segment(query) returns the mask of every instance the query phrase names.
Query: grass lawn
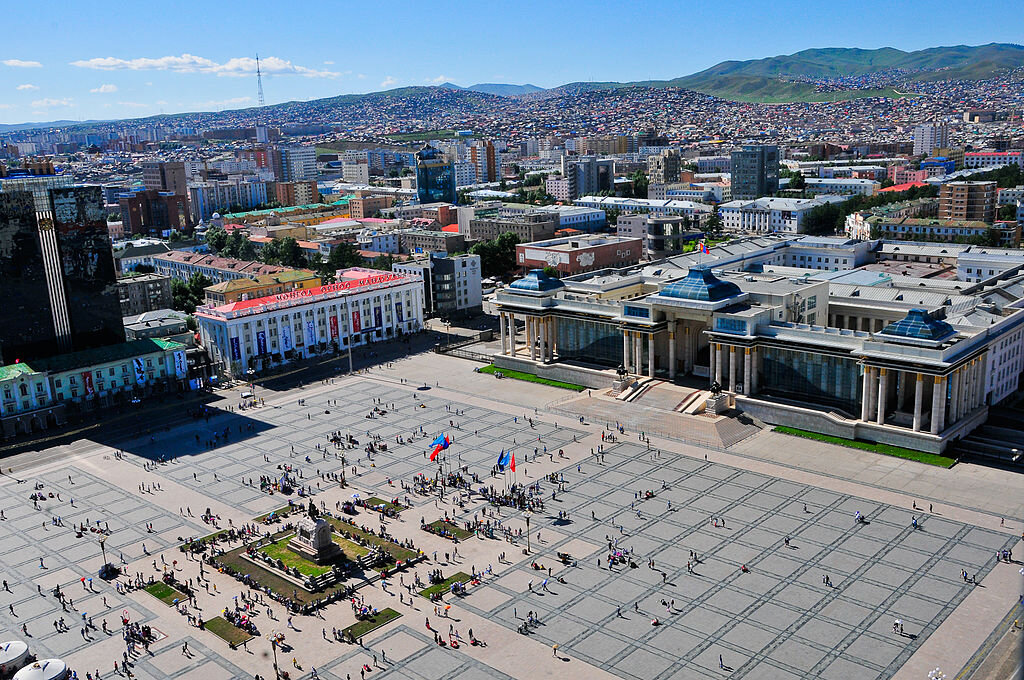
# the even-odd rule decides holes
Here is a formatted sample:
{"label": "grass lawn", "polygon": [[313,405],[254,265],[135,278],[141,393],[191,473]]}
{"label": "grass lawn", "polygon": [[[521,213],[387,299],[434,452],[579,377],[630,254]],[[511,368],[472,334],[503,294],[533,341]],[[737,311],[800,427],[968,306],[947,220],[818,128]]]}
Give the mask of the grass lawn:
{"label": "grass lawn", "polygon": [[459,572],[449,577],[442,582],[433,585],[421,591],[420,595],[427,598],[437,593],[445,593],[449,592],[450,586],[454,583],[459,582],[464,583],[471,580],[471,576],[463,572]]}
{"label": "grass lawn", "polygon": [[347,558],[354,562],[360,557],[369,553],[369,549],[354,542],[337,535],[332,535],[332,540],[341,547],[341,549]]}
{"label": "grass lawn", "polygon": [[848,447],[916,461],[926,464],[949,468],[955,463],[954,459],[941,455],[921,452],[892,445],[873,443],[820,434],[795,428],[776,426],[773,430],[786,434]]}
{"label": "grass lawn", "polygon": [[205,629],[224,640],[230,644],[239,645],[254,638],[247,632],[235,626],[222,617],[218,616],[204,623]]}
{"label": "grass lawn", "polygon": [[360,621],[342,630],[342,638],[347,639],[351,636],[357,640],[362,636],[402,616],[402,614],[390,608],[386,608],[379,611],[374,617]]}
{"label": "grass lawn", "polygon": [[492,374],[499,372],[505,377],[574,391],[580,392],[588,388],[584,386],[560,381],[546,379],[533,374],[507,369],[500,369],[492,364],[485,367],[480,368],[478,372]]}
{"label": "grass lawn", "polygon": [[433,139],[444,139],[453,137],[456,130],[437,130],[417,132],[402,133],[398,133],[386,135],[387,138],[394,141],[421,141]]}
{"label": "grass lawn", "polygon": [[444,528],[445,529],[456,537],[461,541],[472,537],[473,533],[465,530],[457,525],[442,520],[438,520],[428,524],[426,526],[436,529]]}
{"label": "grass lawn", "polygon": [[184,601],[187,596],[161,581],[158,581],[145,587],[145,591],[169,605],[173,605],[174,600]]}
{"label": "grass lawn", "polygon": [[332,570],[330,565],[318,565],[302,557],[287,547],[294,534],[289,535],[272,543],[258,549],[276,561],[280,559],[289,569],[294,568],[304,575],[309,576],[320,576]]}
{"label": "grass lawn", "polygon": [[261,515],[256,517],[253,521],[259,523],[264,522],[269,515],[274,514],[279,515],[283,513],[290,513],[293,509],[288,506],[284,506],[275,510]]}
{"label": "grass lawn", "polygon": [[392,542],[385,540],[371,533],[364,532],[360,529],[337,518],[329,517],[324,518],[331,523],[336,532],[340,532],[344,531],[354,536],[358,536],[374,545],[378,546],[385,552],[391,556],[392,560],[396,561],[400,560],[405,561],[411,560],[417,556],[417,552],[412,549],[405,548]]}
{"label": "grass lawn", "polygon": [[366,505],[372,507],[368,509],[373,509],[375,506],[384,505],[394,512],[399,513],[405,509],[405,507],[377,497],[371,497],[365,501]]}

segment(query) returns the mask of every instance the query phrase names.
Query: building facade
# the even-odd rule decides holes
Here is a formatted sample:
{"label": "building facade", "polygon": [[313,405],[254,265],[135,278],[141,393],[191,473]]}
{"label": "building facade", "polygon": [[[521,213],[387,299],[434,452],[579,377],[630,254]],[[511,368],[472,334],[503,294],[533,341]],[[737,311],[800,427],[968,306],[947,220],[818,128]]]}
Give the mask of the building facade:
{"label": "building facade", "polygon": [[155,310],[170,308],[172,304],[171,281],[170,277],[156,274],[137,274],[117,279],[117,283],[120,300],[122,317],[132,316]]}
{"label": "building facade", "polygon": [[990,223],[994,222],[996,213],[997,191],[997,182],[973,181],[956,181],[944,183],[940,186],[938,218],[942,220],[979,221]]}
{"label": "building facade", "polygon": [[417,194],[420,204],[440,202],[451,203],[456,203],[456,191],[455,172],[453,163],[445,158],[443,154],[429,145],[425,145],[416,155],[416,168]]}
{"label": "building facade", "polygon": [[478,313],[482,310],[482,294],[480,257],[476,255],[447,256],[441,253],[430,253],[427,257],[394,264],[391,268],[397,273],[412,277],[421,282],[423,289],[423,312],[425,316],[455,317]]}
{"label": "building facade", "polygon": [[173,231],[177,231],[183,235],[191,235],[194,230],[187,195],[148,189],[147,190],[121,193],[118,197],[123,222],[128,233],[135,235],[153,236],[166,238]]}
{"label": "building facade", "polygon": [[779,151],[776,145],[744,145],[741,150],[732,152],[731,159],[731,179],[733,199],[746,200],[755,199],[776,193],[779,187]]}
{"label": "building facade", "polygon": [[588,235],[559,238],[525,244],[517,244],[516,249],[516,264],[524,274],[530,270],[550,267],[556,269],[560,276],[569,276],[610,267],[619,268],[639,263],[644,245],[642,239],[613,236]]}
{"label": "building facade", "polygon": [[913,133],[913,155],[918,156],[922,155],[927,156],[931,155],[936,148],[949,147],[949,134],[948,125],[937,123],[928,123],[914,128]]}
{"label": "building facade", "polygon": [[251,278],[238,278],[225,281],[204,288],[205,305],[219,306],[245,300],[270,296],[291,291],[318,287],[323,284],[321,278],[311,271],[305,270],[288,270],[277,273],[261,275]]}
{"label": "building facade", "polygon": [[301,358],[330,353],[393,338],[420,330],[423,322],[422,283],[414,278],[388,272],[357,268],[339,271],[336,283],[218,306],[199,307],[196,313],[202,345],[207,349],[220,371],[229,376],[244,378],[249,370],[257,371]]}

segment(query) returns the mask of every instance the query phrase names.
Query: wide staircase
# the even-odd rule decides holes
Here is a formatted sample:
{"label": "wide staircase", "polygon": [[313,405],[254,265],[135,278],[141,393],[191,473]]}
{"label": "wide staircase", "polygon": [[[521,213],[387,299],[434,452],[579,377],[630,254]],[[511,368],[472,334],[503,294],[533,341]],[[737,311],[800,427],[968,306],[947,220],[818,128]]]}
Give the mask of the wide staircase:
{"label": "wide staircase", "polygon": [[954,445],[952,454],[967,462],[975,462],[1003,467],[1024,472],[1024,431],[1020,412],[1007,409],[991,410],[988,422]]}

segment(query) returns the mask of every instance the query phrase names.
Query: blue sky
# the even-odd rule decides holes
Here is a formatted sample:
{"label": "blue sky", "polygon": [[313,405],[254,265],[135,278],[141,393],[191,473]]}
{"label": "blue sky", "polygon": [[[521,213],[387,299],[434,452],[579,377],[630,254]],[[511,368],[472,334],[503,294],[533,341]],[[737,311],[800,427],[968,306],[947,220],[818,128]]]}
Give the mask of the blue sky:
{"label": "blue sky", "polygon": [[812,47],[893,47],[910,50],[942,45],[1021,41],[1019,0],[940,1],[906,0],[839,2],[731,0],[727,2],[524,0],[513,2],[442,2],[381,0],[284,2],[217,0],[161,2],[41,0],[4,4],[5,36],[0,49],[0,122],[126,118],[165,113],[247,107],[257,103],[252,56],[260,52],[267,103],[451,81],[464,86],[482,82],[527,83],[548,87],[579,80],[636,80],[684,76],[727,59],[741,60],[786,54]]}

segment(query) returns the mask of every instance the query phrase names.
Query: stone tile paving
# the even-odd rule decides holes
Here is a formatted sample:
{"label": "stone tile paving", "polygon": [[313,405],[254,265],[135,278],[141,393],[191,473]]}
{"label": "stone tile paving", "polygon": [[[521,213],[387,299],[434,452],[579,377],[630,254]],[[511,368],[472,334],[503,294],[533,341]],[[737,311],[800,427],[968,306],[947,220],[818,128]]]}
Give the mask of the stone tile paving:
{"label": "stone tile paving", "polygon": [[[841,677],[884,678],[889,678],[974,588],[959,577],[961,567],[982,579],[995,564],[995,551],[1016,544],[1009,536],[925,514],[917,515],[921,528],[912,529],[914,512],[722,465],[668,455],[653,459],[644,446],[627,442],[606,449],[605,465],[584,462],[582,481],[572,483],[549,508],[569,512],[574,525],[560,528],[558,536],[586,537],[594,549],[573,554],[579,567],[563,567],[554,555],[570,542],[566,538],[539,546],[517,569],[534,582],[534,593],[514,587],[515,574],[506,574],[489,585],[505,596],[497,606],[481,609],[482,599],[466,598],[465,608],[514,629],[513,609],[539,612],[543,624],[533,636],[549,645],[557,642],[567,654],[629,678],[824,678]],[[635,551],[637,568],[602,566],[609,542]],[[536,572],[528,566],[535,559],[567,581],[538,593]],[[692,549],[701,556],[693,575],[685,568]],[[902,619],[906,637],[892,633],[893,619]],[[575,467],[562,471],[567,481],[580,480]],[[642,501],[634,494],[653,489],[656,497]],[[857,510],[869,519],[866,525],[853,522]],[[711,516],[724,520],[724,526],[712,527]],[[719,670],[719,654],[728,669]]]}

